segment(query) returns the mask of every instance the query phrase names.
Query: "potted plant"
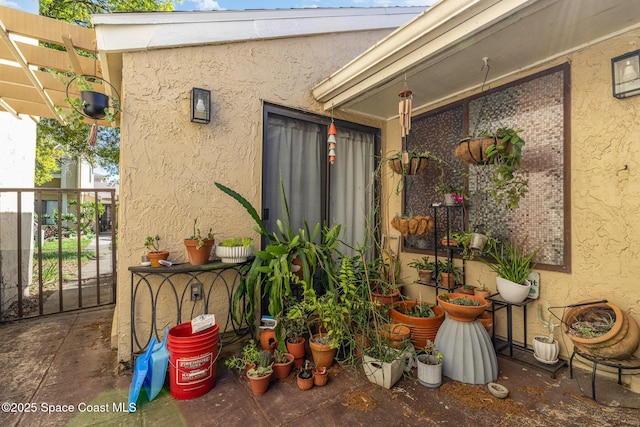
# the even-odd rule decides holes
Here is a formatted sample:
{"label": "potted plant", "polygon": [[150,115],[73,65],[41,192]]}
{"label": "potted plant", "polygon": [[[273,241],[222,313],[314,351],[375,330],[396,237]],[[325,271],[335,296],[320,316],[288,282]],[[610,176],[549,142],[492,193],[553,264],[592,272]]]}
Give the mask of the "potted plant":
{"label": "potted plant", "polygon": [[200,229],[197,226],[197,217],[193,224],[193,234],[188,238],[183,240],[188,253],[189,261],[192,265],[203,265],[207,263],[211,254],[211,250],[215,242],[214,235],[211,228],[206,236],[202,236]]}
{"label": "potted plant", "polygon": [[490,303],[483,299],[472,295],[459,294],[455,293],[442,293],[437,296],[439,305],[444,309],[449,318],[463,322],[473,322],[488,307]]}
{"label": "potted plant", "polygon": [[285,307],[285,313],[282,317],[280,324],[281,324],[284,332],[285,342],[286,348],[288,353],[294,355],[294,362],[295,366],[299,367],[303,365],[305,354],[305,345],[306,341],[303,335],[307,328],[308,319],[306,318],[307,314],[303,311],[296,308],[290,309],[295,306],[295,298],[289,295]]}
{"label": "potted plant", "polygon": [[273,355],[268,351],[262,350],[259,354],[259,358],[256,366],[247,370],[246,375],[250,382],[254,395],[262,395],[267,391],[273,370],[272,368],[273,362]]}
{"label": "potted plant", "polygon": [[161,267],[160,260],[167,260],[169,253],[168,251],[160,250],[159,242],[161,236],[157,235],[155,236],[147,236],[144,245],[148,251],[147,256],[150,262],[152,267]]}
{"label": "potted plant", "polygon": [[288,377],[291,371],[293,364],[294,360],[294,356],[289,353],[285,353],[276,348],[273,353],[273,376],[277,379],[284,379]]}
{"label": "potted plant", "polygon": [[[75,75],[67,82],[66,89],[66,96],[65,100],[71,108],[71,113],[64,115],[67,120],[73,122],[81,122],[81,116],[94,120],[103,120],[109,122],[113,122],[120,111],[121,113],[120,98],[116,88],[103,78],[93,75]],[[112,95],[106,94],[95,89],[101,85],[110,87]],[[59,112],[62,112],[62,108],[56,107]],[[80,96],[70,96],[70,94],[77,94]]]}
{"label": "potted plant", "polygon": [[441,182],[435,187],[436,191],[443,195],[443,201],[445,206],[453,206],[459,204],[463,202],[465,198],[464,188],[449,183]]}
{"label": "potted plant", "polygon": [[487,285],[482,282],[478,279],[478,284],[479,285],[474,288],[474,295],[479,297],[482,298],[486,298],[490,296],[491,292],[487,286]]}
{"label": "potted plant", "polygon": [[521,164],[522,152],[525,142],[519,134],[523,130],[503,127],[492,131],[484,131],[479,133],[478,138],[469,137],[461,141],[455,153],[458,158],[468,163],[473,164],[491,165],[491,186],[488,191],[497,204],[503,206],[507,209],[514,209],[518,207],[520,199],[525,196],[528,191],[528,181],[523,174],[526,170]]}
{"label": "potted plant", "polygon": [[405,325],[411,330],[411,341],[416,349],[422,349],[426,344],[427,340],[434,340],[440,326],[444,320],[445,316],[442,308],[427,302],[412,300],[404,300],[395,304],[390,313],[392,321]]}
{"label": "potted plant", "polygon": [[325,385],[327,385],[326,384],[328,380],[328,371],[326,367],[318,367],[313,369],[313,382],[315,386],[321,387]]}
{"label": "potted plant", "polygon": [[440,285],[450,290],[455,288],[456,284],[463,284],[463,272],[462,268],[454,265],[452,260],[447,260],[446,262],[438,261],[438,271],[440,275]]}
{"label": "potted plant", "polygon": [[404,150],[396,153],[389,158],[388,161],[389,166],[394,172],[403,176],[408,175],[415,175],[423,173],[428,167],[431,154],[427,151]]}
{"label": "potted plant", "polygon": [[442,382],[442,367],[443,357],[442,353],[438,351],[433,341],[427,340],[426,345],[418,355],[416,359],[417,365],[417,373],[420,384],[430,388],[436,388],[440,386]]}
{"label": "potted plant", "polygon": [[408,266],[417,270],[418,276],[420,282],[427,283],[431,282],[433,276],[433,272],[435,268],[435,262],[430,261],[427,256],[423,256],[423,257],[415,259],[409,262]]}
{"label": "potted plant", "polygon": [[312,388],[314,384],[313,370],[314,370],[313,364],[309,360],[305,360],[304,364],[297,376],[296,379],[298,387],[302,390],[307,390]]}
{"label": "potted plant", "polygon": [[543,246],[539,247],[530,252],[525,251],[526,237],[522,242],[515,244],[508,242],[500,244],[495,241],[490,243],[488,253],[493,260],[492,262],[482,258],[480,260],[498,275],[496,279],[497,289],[504,300],[510,303],[517,304],[522,302],[528,297],[530,288],[527,278],[534,269],[535,265],[533,259]]}
{"label": "potted plant", "polygon": [[245,372],[249,369],[256,366],[259,362],[260,356],[260,350],[258,350],[256,343],[252,338],[247,344],[243,346],[242,353],[242,357],[233,356],[225,361],[225,365],[230,369],[234,369],[241,373]]}
{"label": "potted plant", "polygon": [[470,284],[464,284],[456,289],[456,292],[459,293],[469,295],[475,295],[475,286]]}
{"label": "potted plant", "polygon": [[[532,342],[534,353],[534,358],[539,361],[546,364],[554,364],[558,362],[559,347],[558,342],[554,337],[554,330],[556,326],[560,326],[560,324],[554,324],[550,313],[547,320],[544,319],[542,311],[542,305],[538,305],[538,318],[543,325],[548,329],[548,336],[534,336]],[[546,306],[548,312],[549,310],[550,304],[547,301]]]}
{"label": "potted plant", "polygon": [[215,252],[216,256],[220,258],[221,262],[226,263],[241,263],[247,261],[248,257],[252,255],[253,251],[253,239],[248,237],[242,238],[236,238],[238,237],[224,240],[216,246]]}

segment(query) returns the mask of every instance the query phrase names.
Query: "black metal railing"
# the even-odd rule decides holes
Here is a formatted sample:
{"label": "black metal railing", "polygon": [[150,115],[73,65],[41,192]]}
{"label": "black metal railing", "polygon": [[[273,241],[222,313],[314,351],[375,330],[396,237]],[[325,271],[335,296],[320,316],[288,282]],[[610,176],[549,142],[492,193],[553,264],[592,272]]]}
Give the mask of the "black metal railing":
{"label": "black metal railing", "polygon": [[[115,304],[116,288],[116,204],[115,189],[0,188],[0,322],[39,316],[111,304]],[[95,244],[95,255],[91,254]],[[93,237],[88,243],[88,237]]]}

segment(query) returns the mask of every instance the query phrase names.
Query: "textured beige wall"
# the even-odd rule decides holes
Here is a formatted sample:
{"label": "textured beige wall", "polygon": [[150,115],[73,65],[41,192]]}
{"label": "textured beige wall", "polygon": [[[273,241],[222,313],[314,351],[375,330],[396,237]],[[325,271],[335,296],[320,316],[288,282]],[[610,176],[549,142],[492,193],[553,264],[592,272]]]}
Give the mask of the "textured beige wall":
{"label": "textured beige wall", "polygon": [[[254,223],[241,206],[214,187],[214,181],[219,181],[241,193],[259,210],[261,191],[262,101],[319,113],[323,107],[314,101],[310,91],[314,85],[386,35],[389,31],[371,31],[308,37],[128,53],[123,58],[124,97],[121,145],[121,171],[118,266],[117,326],[119,357],[128,361],[130,349],[130,275],[127,267],[138,264],[144,251],[143,243],[147,235],[160,234],[162,247],[171,252],[170,260],[187,261],[182,239],[190,235],[193,219],[197,217],[202,229],[213,228],[218,240],[234,236],[258,236],[252,231]],[[190,123],[190,92],[193,86],[212,90],[212,122],[206,125]],[[171,305],[173,300],[168,296],[160,300],[161,305]],[[219,316],[226,316],[225,312],[215,312]],[[364,124],[377,124],[360,120]],[[189,316],[183,312],[183,320]]]}
{"label": "textured beige wall", "polygon": [[[565,274],[541,270],[541,299],[529,306],[527,324],[529,346],[533,336],[545,332],[536,315],[538,304],[549,301],[552,306],[562,306],[590,298],[607,299],[630,313],[640,324],[640,293],[638,286],[640,271],[640,185],[638,185],[640,172],[640,96],[619,100],[612,96],[611,79],[611,58],[636,49],[631,42],[639,44],[640,32],[636,31],[591,46],[566,58],[571,64],[571,230],[572,274]],[[467,283],[476,284],[478,277],[495,290],[495,274],[477,262],[467,263]],[[414,285],[405,287],[409,294],[434,301],[434,289]],[[402,255],[406,284],[416,279],[415,272],[405,265],[417,255],[406,253]],[[519,309],[514,309],[514,339],[522,339],[522,318]],[[570,355],[573,348],[569,339],[556,329],[563,356]],[[396,122],[389,124],[389,141],[394,141],[396,151],[401,146]],[[390,196],[390,215],[401,210],[400,198]],[[496,323],[498,334],[506,335],[505,322],[502,313]],[[561,316],[562,309],[553,311]],[[564,60],[548,64],[546,68]]]}

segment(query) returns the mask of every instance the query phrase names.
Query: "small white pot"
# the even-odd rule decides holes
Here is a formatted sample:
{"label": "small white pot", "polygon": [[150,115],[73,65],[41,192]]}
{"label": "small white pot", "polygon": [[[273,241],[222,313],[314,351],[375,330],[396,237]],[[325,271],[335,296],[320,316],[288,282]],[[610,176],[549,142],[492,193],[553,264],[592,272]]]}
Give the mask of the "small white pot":
{"label": "small white pot", "polygon": [[532,342],[534,353],[534,358],[542,363],[549,364],[554,364],[558,362],[559,348],[558,342],[559,341],[555,340],[551,343],[547,343],[547,336],[534,336]]}
{"label": "small white pot", "polygon": [[232,247],[216,246],[215,253],[220,258],[222,263],[238,263],[245,262],[250,255],[251,257],[253,250],[253,244],[248,249],[243,246],[234,246]]}
{"label": "small white pot", "polygon": [[[417,356],[417,367],[418,379],[421,384],[427,387],[432,388],[436,388],[440,386],[442,381],[442,364],[432,364],[426,363],[429,356],[425,354],[422,354]],[[429,360],[433,360],[432,356]]]}
{"label": "small white pot", "polygon": [[522,302],[528,297],[530,288],[531,286],[529,282],[525,282],[525,284],[521,285],[501,277],[497,276],[496,279],[497,290],[505,301],[513,304],[517,304]]}

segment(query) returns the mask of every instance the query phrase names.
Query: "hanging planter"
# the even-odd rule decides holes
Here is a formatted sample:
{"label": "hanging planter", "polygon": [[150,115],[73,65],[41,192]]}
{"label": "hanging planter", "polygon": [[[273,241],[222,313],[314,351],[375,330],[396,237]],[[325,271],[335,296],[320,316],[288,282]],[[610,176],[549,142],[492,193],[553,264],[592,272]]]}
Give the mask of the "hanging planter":
{"label": "hanging planter", "polygon": [[392,227],[400,232],[402,236],[413,235],[423,235],[432,232],[435,224],[433,218],[430,216],[423,216],[401,217],[396,215],[391,222]]}
{"label": "hanging planter", "polygon": [[411,151],[402,151],[390,158],[388,162],[390,168],[396,173],[404,176],[407,175],[416,175],[424,173],[429,164],[429,157],[428,153],[418,153]]}
{"label": "hanging planter", "polygon": [[[94,120],[114,121],[117,114],[121,111],[120,104],[120,97],[116,88],[106,80],[95,75],[76,75],[67,83],[66,90],[66,100],[69,105],[75,112],[84,117]],[[112,95],[96,91],[93,85],[102,85],[110,88]],[[70,96],[70,88],[72,93],[79,91],[79,97]]]}

